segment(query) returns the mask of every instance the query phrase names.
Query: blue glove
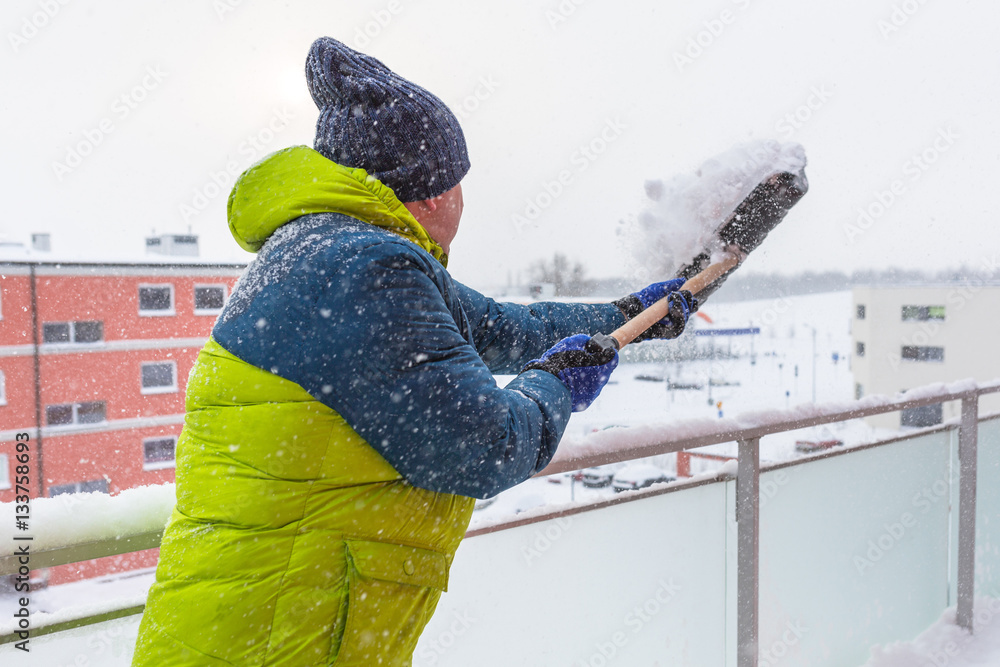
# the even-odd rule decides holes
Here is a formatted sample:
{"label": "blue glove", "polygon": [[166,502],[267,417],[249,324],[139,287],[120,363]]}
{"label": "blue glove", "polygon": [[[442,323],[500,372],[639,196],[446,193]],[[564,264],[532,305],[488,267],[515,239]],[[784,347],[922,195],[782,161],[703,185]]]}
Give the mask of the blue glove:
{"label": "blue glove", "polygon": [[524,366],[522,372],[538,369],[550,372],[561,380],[570,389],[573,412],[584,411],[598,396],[618,363],[617,350],[612,347],[606,348],[588,345],[592,338],[584,334],[578,334],[561,340],[543,354],[540,359],[533,360]]}
{"label": "blue glove", "polygon": [[686,281],[681,278],[652,284],[637,292],[613,302],[629,320],[659,300],[669,295],[670,307],[667,316],[636,338],[634,343],[655,338],[675,338],[682,334],[689,316],[698,309],[698,302],[689,291],[680,289]]}
{"label": "blue glove", "polygon": [[647,308],[664,297],[668,294],[679,290],[686,281],[681,278],[655,283],[654,283],[633,294],[640,302],[643,309]]}

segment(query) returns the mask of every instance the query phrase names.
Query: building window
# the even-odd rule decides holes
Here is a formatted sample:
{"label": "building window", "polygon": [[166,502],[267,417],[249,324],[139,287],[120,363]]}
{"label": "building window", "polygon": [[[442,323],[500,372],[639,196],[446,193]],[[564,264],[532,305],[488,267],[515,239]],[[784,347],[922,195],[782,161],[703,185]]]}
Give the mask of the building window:
{"label": "building window", "polygon": [[5,377],[4,373],[0,370],[0,406],[7,404],[5,389]]}
{"label": "building window", "polygon": [[862,304],[858,304],[856,307],[856,317],[858,320],[862,320],[866,319],[866,306]]}
{"label": "building window", "polygon": [[945,320],[945,306],[902,306],[902,321],[908,321]]}
{"label": "building window", "polygon": [[69,343],[93,343],[103,341],[103,321],[76,321],[74,322],[51,322],[43,324],[43,342],[48,344]]}
{"label": "building window", "polygon": [[103,340],[103,322],[99,321],[78,321],[73,323],[73,342],[82,343],[88,343],[99,342]]}
{"label": "building window", "polygon": [[935,362],[944,362],[944,347],[916,346],[902,346],[901,358],[906,361]]}
{"label": "building window", "polygon": [[195,285],[194,290],[194,308],[195,314],[216,314],[220,312],[225,304],[226,292],[226,287],[223,285]]}
{"label": "building window", "polygon": [[93,401],[67,404],[52,405],[46,406],[46,424],[52,426],[101,423],[105,421],[106,405],[104,401]]}
{"label": "building window", "polygon": [[173,285],[139,285],[139,311],[140,315],[174,315],[174,289]]}
{"label": "building window", "polygon": [[43,323],[43,343],[67,343],[71,342],[71,328],[70,323],[65,322],[61,323]]}
{"label": "building window", "polygon": [[172,361],[164,362],[146,362],[141,364],[141,378],[142,394],[173,392],[177,390],[176,373],[176,362]]}
{"label": "building window", "polygon": [[175,467],[176,436],[143,439],[143,464],[144,470],[152,470]]}
{"label": "building window", "polygon": [[108,480],[103,478],[98,480],[87,481],[58,485],[53,485],[49,487],[48,492],[49,497],[53,497],[66,494],[79,493],[92,493],[97,492],[107,494],[109,493],[109,487]]}
{"label": "building window", "polygon": [[943,419],[942,403],[931,405],[905,409],[901,411],[901,426],[908,427],[918,427],[920,428],[933,426],[942,423]]}
{"label": "building window", "polygon": [[10,467],[9,462],[9,458],[7,454],[0,454],[0,490],[11,488]]}
{"label": "building window", "polygon": [[856,342],[856,355],[859,357],[864,357],[866,349],[864,342]]}

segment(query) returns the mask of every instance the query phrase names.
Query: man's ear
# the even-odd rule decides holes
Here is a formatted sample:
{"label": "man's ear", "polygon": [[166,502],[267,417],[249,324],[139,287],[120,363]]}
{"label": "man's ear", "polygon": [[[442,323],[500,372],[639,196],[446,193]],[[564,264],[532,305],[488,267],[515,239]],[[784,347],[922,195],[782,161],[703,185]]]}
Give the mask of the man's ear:
{"label": "man's ear", "polygon": [[427,199],[422,201],[422,204],[428,208],[432,212],[436,211],[437,205],[435,199]]}

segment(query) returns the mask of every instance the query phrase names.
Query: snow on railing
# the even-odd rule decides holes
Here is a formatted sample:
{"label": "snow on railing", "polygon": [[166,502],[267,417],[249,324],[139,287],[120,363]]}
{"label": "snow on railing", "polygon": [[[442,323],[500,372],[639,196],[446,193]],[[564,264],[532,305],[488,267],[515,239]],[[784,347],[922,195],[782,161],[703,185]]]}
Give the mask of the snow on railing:
{"label": "snow on railing", "polygon": [[0,576],[18,572],[17,549],[26,543],[13,538],[29,535],[32,569],[87,560],[97,557],[157,547],[167,520],[175,503],[174,484],[154,485],[125,490],[113,497],[100,492],[64,494],[49,498],[34,498],[31,503],[31,519],[26,531],[16,529],[14,503],[0,503]]}
{"label": "snow on railing", "polygon": [[946,384],[938,383],[916,388],[894,396],[870,395],[855,401],[817,404],[807,403],[787,409],[756,411],[725,419],[705,418],[626,427],[589,434],[581,438],[564,438],[552,462],[536,476],[541,477],[595,466],[621,462],[722,443],[753,439],[782,432],[962,399],[971,395],[1000,392],[1000,379],[978,385],[973,379],[968,379]]}

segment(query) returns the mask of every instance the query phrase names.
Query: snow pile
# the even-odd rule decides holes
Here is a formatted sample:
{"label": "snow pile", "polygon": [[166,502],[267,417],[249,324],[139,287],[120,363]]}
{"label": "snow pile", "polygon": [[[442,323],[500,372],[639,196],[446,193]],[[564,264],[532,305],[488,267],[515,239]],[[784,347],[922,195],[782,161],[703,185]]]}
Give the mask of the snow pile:
{"label": "snow pile", "polygon": [[948,609],[936,623],[911,642],[896,642],[883,647],[877,646],[872,649],[872,656],[862,667],[912,667],[926,665],[945,665],[952,667],[994,666],[1000,664],[1000,600],[991,598],[978,598],[975,607],[975,634],[971,635],[956,625],[956,611],[954,607]]}
{"label": "snow pile", "polygon": [[175,504],[175,488],[173,484],[146,486],[125,490],[115,496],[99,493],[64,494],[51,498],[32,498],[27,531],[16,530],[14,503],[0,503],[0,557],[14,554],[23,541],[14,541],[14,537],[32,536],[31,549],[37,551],[58,547],[162,530]]}
{"label": "snow pile", "polygon": [[[637,230],[626,230],[631,252],[643,275],[635,277],[649,280],[664,276],[671,276],[708,246],[714,233],[756,186],[772,174],[783,172],[797,173],[806,166],[804,147],[795,143],[784,144],[771,140],[744,143],[708,160],[693,174],[678,175],[669,180],[651,180],[644,183],[648,200],[638,219]],[[724,248],[712,248],[713,254]]]}

